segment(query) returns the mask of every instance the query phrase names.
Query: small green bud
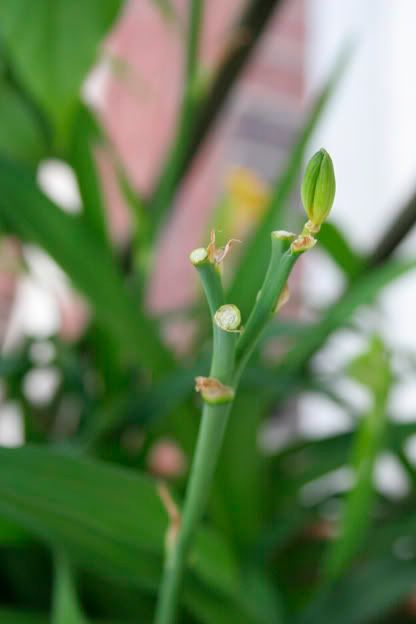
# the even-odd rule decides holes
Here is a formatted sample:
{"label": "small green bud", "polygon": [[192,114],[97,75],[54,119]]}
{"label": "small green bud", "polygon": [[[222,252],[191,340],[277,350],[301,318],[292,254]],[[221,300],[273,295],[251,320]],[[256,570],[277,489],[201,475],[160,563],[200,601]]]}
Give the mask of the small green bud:
{"label": "small green bud", "polygon": [[320,149],[311,159],[307,166],[302,185],[301,194],[303,205],[309,220],[308,229],[313,233],[319,231],[320,227],[327,217],[332,207],[335,195],[336,186],[334,170],[332,161],[328,153],[324,149]]}

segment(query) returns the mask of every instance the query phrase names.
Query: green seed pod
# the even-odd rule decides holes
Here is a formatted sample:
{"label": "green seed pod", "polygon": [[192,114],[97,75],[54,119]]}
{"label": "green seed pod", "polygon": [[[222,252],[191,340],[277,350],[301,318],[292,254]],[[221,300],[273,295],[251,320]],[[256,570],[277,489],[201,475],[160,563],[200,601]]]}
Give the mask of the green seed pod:
{"label": "green seed pod", "polygon": [[307,166],[302,185],[301,194],[303,205],[310,222],[309,229],[312,233],[319,231],[320,227],[327,217],[332,207],[335,195],[336,186],[334,170],[332,161],[328,153],[324,149],[320,149],[311,159]]}

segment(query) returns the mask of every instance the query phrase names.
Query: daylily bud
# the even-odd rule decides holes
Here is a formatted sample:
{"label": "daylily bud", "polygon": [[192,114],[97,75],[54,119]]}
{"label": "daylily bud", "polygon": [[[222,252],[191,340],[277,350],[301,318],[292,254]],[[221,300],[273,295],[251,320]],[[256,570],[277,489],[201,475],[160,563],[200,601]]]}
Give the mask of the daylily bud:
{"label": "daylily bud", "polygon": [[332,207],[335,195],[336,186],[334,170],[332,161],[328,153],[324,149],[320,149],[311,159],[307,166],[302,185],[301,192],[302,201],[309,220],[307,227],[311,233],[319,232],[320,227],[327,217]]}

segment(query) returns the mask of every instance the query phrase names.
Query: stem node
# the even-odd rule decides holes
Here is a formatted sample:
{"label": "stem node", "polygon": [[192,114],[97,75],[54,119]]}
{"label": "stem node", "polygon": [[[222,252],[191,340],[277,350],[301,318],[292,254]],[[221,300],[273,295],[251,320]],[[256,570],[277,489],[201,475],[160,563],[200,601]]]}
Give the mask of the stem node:
{"label": "stem node", "polygon": [[235,393],[233,388],[222,383],[217,379],[213,377],[208,377],[198,376],[195,380],[195,390],[200,393],[204,401],[209,404],[213,405],[227,403],[232,401]]}

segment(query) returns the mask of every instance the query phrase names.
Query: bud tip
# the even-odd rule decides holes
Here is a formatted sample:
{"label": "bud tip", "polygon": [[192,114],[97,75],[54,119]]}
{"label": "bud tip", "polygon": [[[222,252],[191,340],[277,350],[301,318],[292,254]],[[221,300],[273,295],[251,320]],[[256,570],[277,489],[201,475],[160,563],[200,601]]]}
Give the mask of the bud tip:
{"label": "bud tip", "polygon": [[310,231],[315,232],[319,231],[320,227],[327,217],[332,207],[334,201],[336,186],[334,168],[331,158],[325,149],[320,149],[310,160],[307,166],[304,177],[301,190],[301,195],[304,208],[310,223]]}

